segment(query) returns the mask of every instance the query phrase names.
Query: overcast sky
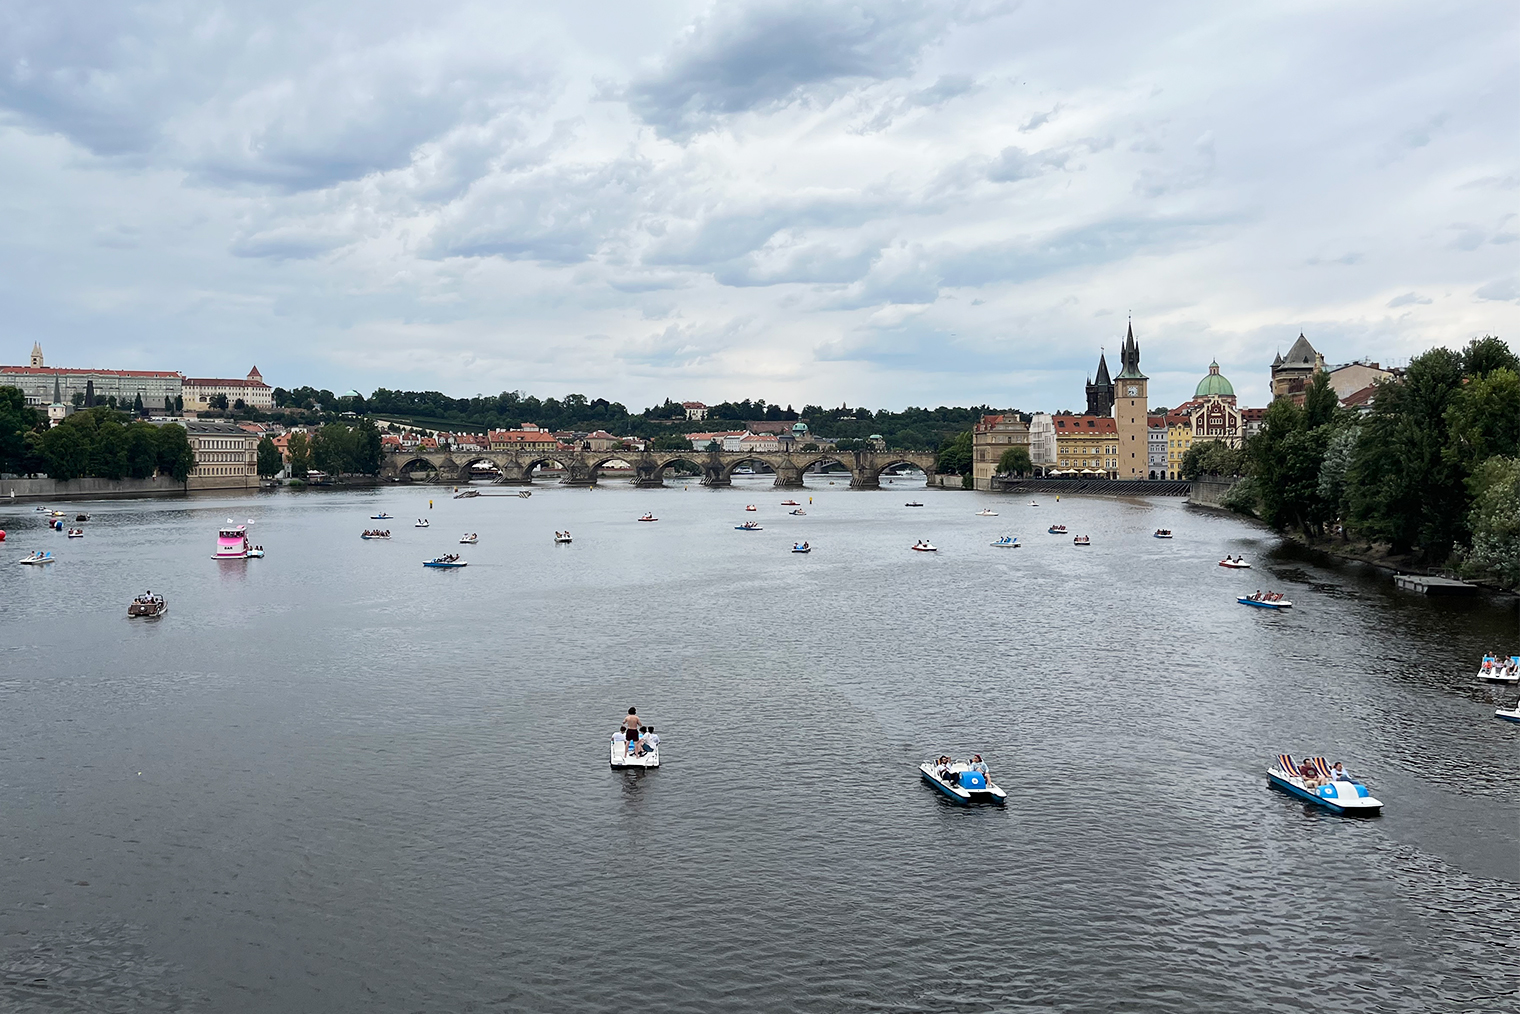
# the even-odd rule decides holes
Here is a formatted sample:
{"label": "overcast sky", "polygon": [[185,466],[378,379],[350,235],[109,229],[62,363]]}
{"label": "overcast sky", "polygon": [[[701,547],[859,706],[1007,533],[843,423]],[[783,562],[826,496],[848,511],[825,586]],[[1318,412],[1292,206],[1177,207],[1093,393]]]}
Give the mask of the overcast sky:
{"label": "overcast sky", "polygon": [[1520,316],[1520,124],[1517,7],[1510,3],[1307,2],[1267,4],[910,0],[618,3],[93,2],[0,0],[0,362],[17,363],[41,340],[50,365],[177,369],[191,375],[240,376],[255,361],[271,383],[287,386],[604,395],[637,409],[664,398],[890,406],[986,403],[1035,410],[1080,409],[1101,345],[1115,355],[1131,313],[1156,405],[1184,401],[1215,356],[1246,404],[1265,404],[1269,361],[1302,331],[1332,363],[1370,356],[1385,363],[1492,332],[1514,341]]}

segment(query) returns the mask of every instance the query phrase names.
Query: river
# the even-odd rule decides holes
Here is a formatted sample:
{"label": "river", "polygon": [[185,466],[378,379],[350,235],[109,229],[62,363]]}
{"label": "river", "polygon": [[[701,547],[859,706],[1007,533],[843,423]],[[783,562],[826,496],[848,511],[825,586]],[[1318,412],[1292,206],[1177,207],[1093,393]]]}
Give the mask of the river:
{"label": "river", "polygon": [[[1520,923],[1520,728],[1491,717],[1515,695],[1473,684],[1484,649],[1520,650],[1513,600],[1427,600],[1396,591],[1387,573],[1316,558],[1248,522],[1167,500],[1019,499],[901,483],[864,493],[811,476],[796,518],[766,479],[741,479],[730,489],[535,488],[534,495],[451,499],[446,488],[413,486],[65,505],[92,513],[82,541],[48,532],[30,504],[0,510],[0,644],[0,932],[0,1007],[12,1010],[251,1011],[1258,1011],[1494,1010],[1513,1002]],[[1376,820],[1336,818],[1267,788],[1264,769],[1278,751],[1343,759],[1387,805]],[[1011,797],[1005,810],[954,808],[916,779],[919,759],[980,750]],[[661,731],[664,767],[653,772],[609,772],[607,739],[630,704]],[[216,527],[250,518],[265,560],[213,561]],[[147,587],[170,598],[161,621],[127,620],[127,601]],[[1270,586],[1297,602],[1284,614],[1243,608],[1233,596]],[[358,539],[380,509],[393,514],[391,542]],[[13,566],[31,548],[51,548],[60,559],[46,569]],[[424,570],[422,559],[459,549],[464,570]],[[1054,521],[1093,538],[1087,549],[1044,532]],[[1216,567],[1225,552],[1256,562],[1246,573]],[[1021,537],[1017,551],[988,547],[1003,532]]]}

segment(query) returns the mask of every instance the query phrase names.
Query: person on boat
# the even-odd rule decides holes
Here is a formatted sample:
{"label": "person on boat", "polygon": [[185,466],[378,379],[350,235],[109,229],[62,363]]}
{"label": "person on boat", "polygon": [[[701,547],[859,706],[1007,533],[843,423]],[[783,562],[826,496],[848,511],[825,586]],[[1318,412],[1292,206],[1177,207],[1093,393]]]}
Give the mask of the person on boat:
{"label": "person on boat", "polygon": [[988,774],[988,767],[983,761],[980,753],[973,754],[968,764],[968,770],[979,772],[985,776]]}
{"label": "person on boat", "polygon": [[1338,761],[1332,765],[1331,775],[1333,781],[1353,782],[1354,781],[1347,770],[1343,766],[1342,762]]}
{"label": "person on boat", "polygon": [[1301,763],[1298,769],[1298,773],[1307,788],[1317,788],[1321,783],[1320,778],[1314,766],[1310,760],[1306,758]]}
{"label": "person on boat", "polygon": [[659,737],[655,731],[655,727],[651,725],[646,727],[638,742],[635,752],[637,756],[644,756],[652,752],[657,748]]}
{"label": "person on boat", "polygon": [[637,742],[642,722],[637,716],[635,707],[630,707],[620,727],[625,737],[625,757]]}

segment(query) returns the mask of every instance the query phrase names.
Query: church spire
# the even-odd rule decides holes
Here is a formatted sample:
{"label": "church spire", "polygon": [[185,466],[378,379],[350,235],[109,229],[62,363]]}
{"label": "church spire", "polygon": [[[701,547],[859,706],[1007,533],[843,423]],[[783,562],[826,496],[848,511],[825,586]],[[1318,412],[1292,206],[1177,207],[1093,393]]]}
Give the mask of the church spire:
{"label": "church spire", "polygon": [[1133,335],[1132,321],[1128,327],[1126,337],[1121,350],[1121,363],[1123,368],[1118,379],[1147,379],[1139,370],[1140,351],[1139,346]]}

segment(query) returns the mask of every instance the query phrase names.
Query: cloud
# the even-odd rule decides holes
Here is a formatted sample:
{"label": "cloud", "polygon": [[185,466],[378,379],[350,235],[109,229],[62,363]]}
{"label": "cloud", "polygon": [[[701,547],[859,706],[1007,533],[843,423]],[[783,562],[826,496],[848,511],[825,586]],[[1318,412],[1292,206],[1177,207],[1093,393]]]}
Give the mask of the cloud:
{"label": "cloud", "polygon": [[[667,137],[683,138],[711,127],[727,115],[775,108],[797,101],[810,89],[840,81],[879,81],[908,75],[916,68],[925,50],[939,41],[955,23],[988,16],[1003,5],[982,5],[953,0],[774,0],[770,2],[719,4],[691,25],[657,67],[632,79],[621,95],[638,117]],[[945,87],[954,89],[956,78],[951,76]]]}
{"label": "cloud", "polygon": [[1492,301],[1503,301],[1520,302],[1520,278],[1510,277],[1492,281],[1478,288],[1475,293],[1481,300]]}
{"label": "cloud", "polygon": [[1397,308],[1409,305],[1427,305],[1432,303],[1432,298],[1421,296],[1413,292],[1409,292],[1388,301],[1386,305],[1389,309]]}

